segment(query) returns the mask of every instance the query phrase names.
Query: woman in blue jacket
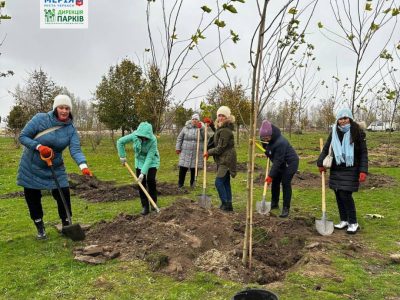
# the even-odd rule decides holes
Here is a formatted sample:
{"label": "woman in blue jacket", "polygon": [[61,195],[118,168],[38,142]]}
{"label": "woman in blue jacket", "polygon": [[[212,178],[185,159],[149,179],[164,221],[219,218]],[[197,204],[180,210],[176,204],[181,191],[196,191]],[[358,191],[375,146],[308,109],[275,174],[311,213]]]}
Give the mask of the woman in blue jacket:
{"label": "woman in blue jacket", "polygon": [[23,152],[19,166],[17,184],[24,187],[24,194],[29,210],[31,219],[33,220],[38,232],[37,239],[47,239],[43,219],[43,211],[41,201],[41,189],[51,190],[54,198],[57,202],[58,208],[58,213],[63,226],[69,225],[66,212],[50,169],[40,156],[47,157],[53,156],[53,166],[62,191],[71,215],[72,215],[70,199],[69,185],[66,171],[63,160],[62,153],[65,148],[69,147],[70,154],[85,175],[93,176],[88,168],[85,157],[81,151],[79,135],[72,121],[72,106],[71,99],[66,95],[59,95],[54,99],[53,110],[47,113],[38,113],[27,123],[20,134],[19,141],[25,146]]}
{"label": "woman in blue jacket", "polygon": [[[148,187],[148,191],[152,199],[157,203],[156,174],[160,164],[160,158],[157,144],[157,140],[153,133],[152,126],[149,122],[142,122],[134,132],[118,139],[117,144],[118,153],[122,164],[127,163],[125,148],[125,144],[132,142],[134,151],[136,174],[144,187]],[[143,209],[141,214],[146,216],[149,212],[149,202],[144,192],[140,188],[139,190],[141,202]]]}
{"label": "woman in blue jacket", "polygon": [[280,185],[282,184],[283,194],[283,207],[280,217],[284,218],[288,217],[291,203],[292,189],[291,182],[295,173],[297,172],[299,164],[299,158],[297,154],[286,138],[282,136],[279,129],[267,120],[264,120],[260,128],[260,138],[263,143],[263,148],[264,146],[266,156],[271,159],[272,165],[271,169],[266,179],[266,183],[271,184],[271,209],[279,208]]}

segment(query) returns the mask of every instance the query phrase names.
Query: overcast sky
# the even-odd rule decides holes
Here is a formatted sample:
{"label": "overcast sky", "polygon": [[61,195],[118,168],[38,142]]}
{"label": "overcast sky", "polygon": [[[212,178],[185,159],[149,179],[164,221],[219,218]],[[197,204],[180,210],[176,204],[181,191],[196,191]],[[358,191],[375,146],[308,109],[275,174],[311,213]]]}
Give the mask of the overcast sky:
{"label": "overcast sky", "polygon": [[[142,65],[149,57],[143,50],[149,47],[147,34],[145,8],[146,9],[147,0],[92,0],[89,4],[89,29],[40,29],[39,16],[39,0],[6,0],[6,13],[12,16],[11,20],[2,21],[0,25],[0,37],[5,39],[1,48],[0,67],[2,71],[10,69],[16,72],[14,76],[0,79],[0,116],[6,117],[14,102],[8,91],[13,90],[17,84],[23,85],[28,76],[28,72],[41,68],[59,85],[64,86],[81,99],[90,100],[97,85],[110,66],[127,57]],[[237,45],[226,43],[224,54],[227,61],[234,61],[237,67],[230,75],[246,85],[249,80],[249,47],[251,35],[255,28],[257,20],[255,0],[247,0],[245,4],[234,2],[240,13],[223,18],[229,23],[227,33],[231,27],[238,33],[241,39]],[[340,69],[345,75],[353,60],[348,51],[336,46],[327,40],[319,33],[316,25],[318,21],[329,22],[330,13],[327,7],[327,0],[322,0],[318,7],[308,33],[315,44],[318,63],[322,68],[321,79],[327,79],[336,72],[336,63],[341,64]],[[190,27],[199,14],[199,7],[208,2],[211,7],[215,1],[206,0],[201,1],[189,0],[182,8],[182,20],[178,25],[178,38],[185,34],[184,30]],[[212,79],[192,96],[201,96],[218,83],[216,79]],[[174,94],[176,100],[183,96],[179,93],[190,90],[189,84],[184,82]],[[187,102],[187,106],[197,108],[202,97]],[[197,69],[199,77],[203,79],[206,75],[205,67]],[[216,43],[211,34],[204,43],[211,45]],[[154,13],[154,25],[162,19]],[[220,63],[216,57],[214,64]],[[213,64],[213,58],[208,62]],[[281,4],[280,0],[274,2]],[[399,40],[399,32],[396,39]]]}

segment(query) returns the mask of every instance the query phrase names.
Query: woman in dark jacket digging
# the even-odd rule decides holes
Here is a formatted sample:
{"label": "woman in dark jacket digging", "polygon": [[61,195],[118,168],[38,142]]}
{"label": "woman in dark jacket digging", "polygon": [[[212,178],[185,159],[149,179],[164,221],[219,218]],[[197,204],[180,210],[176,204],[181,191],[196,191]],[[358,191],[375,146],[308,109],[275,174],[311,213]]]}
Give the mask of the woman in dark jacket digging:
{"label": "woman in dark jacket digging", "polygon": [[[213,156],[217,166],[217,175],[215,183],[221,202],[220,209],[227,211],[233,211],[232,200],[232,195],[230,181],[231,175],[234,179],[236,175],[236,168],[237,162],[236,151],[234,145],[234,137],[233,132],[235,119],[230,110],[228,106],[222,106],[217,110],[216,130],[214,136],[214,148],[208,150],[204,155],[207,160],[209,156]],[[212,123],[206,121],[206,123]]]}
{"label": "woman in dark jacket digging", "polygon": [[292,192],[291,182],[294,175],[297,172],[299,164],[299,157],[293,148],[286,139],[286,138],[282,136],[279,129],[267,120],[264,120],[260,128],[260,138],[263,143],[263,148],[264,146],[266,156],[271,159],[272,167],[266,179],[266,183],[271,184],[271,209],[279,208],[280,185],[282,184],[283,194],[283,207],[280,217],[284,218],[288,217],[290,208]]}
{"label": "woman in dark jacket digging", "polygon": [[332,146],[332,154],[334,158],[331,167],[329,179],[329,187],[334,190],[336,197],[341,222],[333,226],[338,229],[343,229],[347,227],[347,233],[351,234],[355,234],[359,228],[357,221],[355,203],[351,193],[358,191],[359,183],[366,180],[368,169],[368,157],[366,141],[366,136],[364,132],[357,123],[353,121],[353,116],[349,108],[342,108],[338,113],[336,117],[336,121],[319,157],[317,164],[321,173],[327,171],[323,166],[323,159],[328,155],[330,146]]}

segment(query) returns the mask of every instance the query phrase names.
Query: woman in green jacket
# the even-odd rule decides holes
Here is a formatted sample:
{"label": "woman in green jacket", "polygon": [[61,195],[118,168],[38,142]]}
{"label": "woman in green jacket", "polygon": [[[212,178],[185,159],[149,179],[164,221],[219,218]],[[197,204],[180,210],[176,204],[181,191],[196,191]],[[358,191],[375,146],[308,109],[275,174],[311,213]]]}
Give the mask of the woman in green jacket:
{"label": "woman in green jacket", "polygon": [[[125,148],[125,144],[132,142],[134,151],[136,174],[138,176],[138,180],[148,191],[154,202],[157,202],[156,176],[157,170],[160,165],[160,157],[157,145],[157,140],[153,133],[152,125],[147,122],[142,122],[134,132],[128,135],[121,137],[117,142],[117,148],[121,163],[124,164],[127,162]],[[140,188],[139,190],[141,202],[143,209],[141,214],[146,216],[149,212],[149,202],[144,192]]]}
{"label": "woman in green jacket", "polygon": [[[230,181],[231,175],[234,179],[236,175],[236,168],[237,162],[236,151],[234,145],[234,137],[233,132],[235,119],[230,110],[228,106],[222,106],[217,110],[216,130],[214,136],[214,148],[208,150],[204,155],[207,160],[209,156],[213,156],[217,166],[217,175],[215,183],[221,202],[220,209],[227,211],[233,211],[232,200],[232,195]],[[207,123],[211,123],[206,120],[204,121]]]}

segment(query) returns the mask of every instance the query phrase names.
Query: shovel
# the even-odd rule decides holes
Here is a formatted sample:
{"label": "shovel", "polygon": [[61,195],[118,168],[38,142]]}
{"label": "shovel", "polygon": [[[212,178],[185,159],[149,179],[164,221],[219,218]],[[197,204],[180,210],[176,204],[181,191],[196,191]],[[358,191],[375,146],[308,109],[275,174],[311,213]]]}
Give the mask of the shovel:
{"label": "shovel", "polygon": [[[264,215],[270,212],[271,208],[271,202],[266,202],[266,196],[268,184],[267,182],[264,182],[264,186],[262,200],[257,202],[256,205],[257,212],[263,215]],[[266,172],[265,179],[268,175],[269,171],[269,165],[270,161],[268,157],[267,160]]]}
{"label": "shovel", "polygon": [[[321,220],[316,220],[315,226],[316,225],[317,232],[324,236],[333,234],[334,228],[333,222],[328,220],[326,214],[326,210],[325,189],[325,172],[321,172],[322,184],[322,216]],[[323,145],[323,141],[321,137],[320,140],[320,147],[322,153]]]}
{"label": "shovel", "polygon": [[[211,208],[211,198],[207,195],[206,194],[206,178],[207,162],[206,158],[204,158],[203,163],[203,188],[202,193],[199,197],[198,203],[200,207],[208,209]],[[204,154],[207,153],[207,132],[208,124],[205,124],[205,128],[204,137],[205,135],[204,142]]]}
{"label": "shovel", "polygon": [[45,161],[51,170],[52,176],[55,182],[61,198],[64,208],[66,212],[68,221],[70,225],[64,226],[62,228],[62,233],[69,238],[74,241],[81,241],[85,239],[85,234],[83,230],[80,225],[81,224],[72,224],[72,221],[70,212],[65,199],[53,167],[52,160],[54,155],[53,151],[49,157],[45,157],[41,155],[40,154],[41,159]]}
{"label": "shovel", "polygon": [[196,152],[195,169],[195,175],[194,184],[193,182],[194,187],[196,186],[198,173],[198,165],[199,155],[200,139],[200,128],[197,128],[197,137]]}
{"label": "shovel", "polygon": [[157,213],[161,212],[160,211],[160,210],[146,189],[142,184],[142,183],[138,181],[138,179],[136,175],[132,170],[128,164],[129,163],[125,163],[124,165],[128,170],[129,172],[134,178],[148,199],[148,200],[152,206],[153,206]]}

